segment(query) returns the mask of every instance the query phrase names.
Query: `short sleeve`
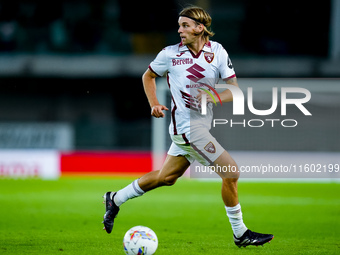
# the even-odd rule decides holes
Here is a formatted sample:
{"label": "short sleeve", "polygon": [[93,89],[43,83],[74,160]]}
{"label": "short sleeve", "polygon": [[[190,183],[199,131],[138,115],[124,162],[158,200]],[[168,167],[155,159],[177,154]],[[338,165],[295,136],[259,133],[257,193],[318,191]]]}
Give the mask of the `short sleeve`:
{"label": "short sleeve", "polygon": [[149,68],[149,69],[157,75],[159,76],[163,76],[166,71],[168,71],[168,68],[166,52],[166,48],[163,49],[163,50],[159,52],[155,59],[150,63]]}
{"label": "short sleeve", "polygon": [[220,74],[222,79],[232,78],[236,76],[235,73],[231,60],[227,52],[223,47],[220,52],[219,59],[220,57],[219,70]]}

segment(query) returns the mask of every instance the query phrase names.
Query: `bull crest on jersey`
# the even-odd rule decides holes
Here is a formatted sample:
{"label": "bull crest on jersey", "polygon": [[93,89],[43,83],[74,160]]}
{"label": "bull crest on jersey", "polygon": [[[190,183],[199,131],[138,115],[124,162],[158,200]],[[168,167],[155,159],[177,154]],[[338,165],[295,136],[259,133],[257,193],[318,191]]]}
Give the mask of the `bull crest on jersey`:
{"label": "bull crest on jersey", "polygon": [[204,56],[205,59],[209,64],[213,61],[214,57],[214,53],[206,52],[205,51]]}

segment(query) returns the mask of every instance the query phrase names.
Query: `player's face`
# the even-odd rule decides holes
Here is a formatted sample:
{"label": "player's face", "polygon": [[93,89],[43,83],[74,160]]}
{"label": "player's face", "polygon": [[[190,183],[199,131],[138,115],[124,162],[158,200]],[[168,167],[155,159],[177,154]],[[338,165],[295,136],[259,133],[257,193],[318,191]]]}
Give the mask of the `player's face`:
{"label": "player's face", "polygon": [[196,41],[198,36],[197,35],[200,31],[200,29],[196,23],[192,19],[185,17],[180,16],[178,21],[179,25],[178,33],[179,33],[183,45],[189,45]]}

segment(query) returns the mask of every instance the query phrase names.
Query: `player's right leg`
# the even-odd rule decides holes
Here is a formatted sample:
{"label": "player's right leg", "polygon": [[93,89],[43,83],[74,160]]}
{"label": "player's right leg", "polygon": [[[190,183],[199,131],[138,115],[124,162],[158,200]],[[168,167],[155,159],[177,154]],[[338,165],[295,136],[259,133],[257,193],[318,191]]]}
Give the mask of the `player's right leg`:
{"label": "player's right leg", "polygon": [[168,155],[163,165],[161,170],[153,171],[146,174],[139,179],[138,183],[142,190],[145,192],[149,191],[158,187],[165,186],[170,186],[174,184],[178,178],[182,176],[190,164],[188,160],[183,156],[176,156]]}
{"label": "player's right leg", "polygon": [[106,233],[111,233],[113,226],[115,217],[116,217],[119,211],[119,207],[128,200],[142,195],[146,192],[161,186],[169,186],[174,184],[179,177],[183,175],[183,174],[190,165],[189,161],[183,156],[176,156],[168,155],[163,165],[161,170],[152,171],[146,174],[139,179],[136,180],[124,188],[116,192],[106,192],[103,197],[104,197],[104,202],[106,205],[106,212],[104,216],[104,229],[108,232]]}

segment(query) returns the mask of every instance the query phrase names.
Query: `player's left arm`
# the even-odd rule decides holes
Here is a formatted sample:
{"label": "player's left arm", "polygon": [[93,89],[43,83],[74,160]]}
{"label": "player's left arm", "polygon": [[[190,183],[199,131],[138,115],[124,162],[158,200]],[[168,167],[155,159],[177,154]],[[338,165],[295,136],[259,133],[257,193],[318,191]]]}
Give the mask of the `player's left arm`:
{"label": "player's left arm", "polygon": [[[223,104],[225,102],[229,102],[233,101],[233,96],[230,90],[228,89],[225,90],[218,94],[219,95]],[[233,86],[239,87],[236,76],[232,78],[230,78],[222,79],[227,83],[225,84],[231,85],[235,85]]]}
{"label": "player's left arm", "polygon": [[[230,90],[228,89],[225,90],[219,93],[219,97],[221,98],[222,103],[229,102],[233,101],[233,96]],[[214,102],[213,98],[211,98],[211,96],[204,91],[198,89],[199,94],[195,97],[200,101],[202,100],[202,94],[206,94],[207,100],[207,102]],[[235,77],[231,78],[222,79],[227,83],[225,84],[233,85],[237,87],[238,87],[237,78]],[[216,102],[219,102],[219,100],[216,100]]]}

